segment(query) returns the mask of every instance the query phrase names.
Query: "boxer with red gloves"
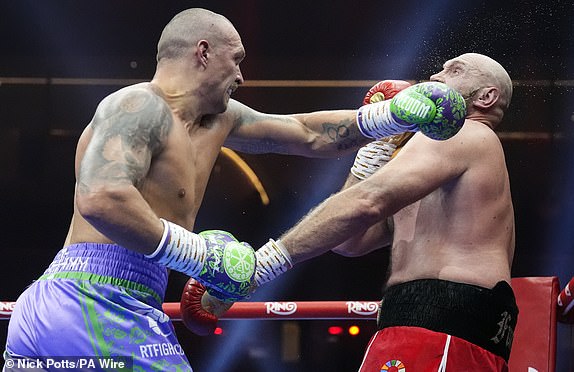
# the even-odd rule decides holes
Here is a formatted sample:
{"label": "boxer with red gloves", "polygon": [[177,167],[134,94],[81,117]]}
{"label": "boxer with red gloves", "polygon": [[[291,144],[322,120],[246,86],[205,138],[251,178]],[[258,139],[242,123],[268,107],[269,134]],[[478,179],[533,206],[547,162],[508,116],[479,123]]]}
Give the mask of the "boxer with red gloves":
{"label": "boxer with red gloves", "polygon": [[[279,239],[271,240],[255,253],[258,261],[255,277],[258,286],[273,279],[297,264],[331,250],[347,256],[360,256],[381,248],[389,248],[390,266],[380,268],[388,272],[378,320],[378,331],[372,336],[359,371],[380,371],[385,366],[399,366],[407,370],[433,370],[506,371],[519,311],[510,282],[515,240],[514,214],[510,185],[503,148],[494,130],[501,122],[512,96],[512,82],[504,67],[489,57],[474,53],[467,53],[446,62],[440,72],[431,76],[431,82],[414,85],[400,92],[390,100],[364,106],[359,109],[358,122],[364,134],[378,140],[401,131],[417,131],[396,157],[381,167],[362,172],[364,180],[350,182],[339,192],[326,199]],[[459,105],[440,106],[446,101],[457,102],[462,95],[467,102],[464,126],[452,125],[464,112]],[[437,111],[435,119],[417,125],[418,118],[424,118],[434,105]],[[451,135],[450,127],[457,135],[437,142],[428,138],[441,139],[441,134]],[[567,294],[561,300],[563,313],[568,313]],[[429,103],[423,97],[440,97]],[[434,128],[425,126],[434,121]]]}

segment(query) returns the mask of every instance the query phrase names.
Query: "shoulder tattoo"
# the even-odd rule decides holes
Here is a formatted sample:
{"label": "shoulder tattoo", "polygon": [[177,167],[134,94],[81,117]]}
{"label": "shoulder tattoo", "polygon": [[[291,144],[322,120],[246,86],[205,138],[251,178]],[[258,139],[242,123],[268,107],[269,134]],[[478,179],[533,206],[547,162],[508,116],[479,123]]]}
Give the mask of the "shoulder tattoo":
{"label": "shoulder tattoo", "polygon": [[162,149],[168,134],[173,124],[173,119],[171,111],[163,99],[147,89],[137,88],[128,88],[119,91],[105,98],[100,104],[91,123],[93,135],[80,166],[79,179],[80,191],[84,187],[101,183],[130,183],[136,185],[147,174],[152,156],[158,153]]}

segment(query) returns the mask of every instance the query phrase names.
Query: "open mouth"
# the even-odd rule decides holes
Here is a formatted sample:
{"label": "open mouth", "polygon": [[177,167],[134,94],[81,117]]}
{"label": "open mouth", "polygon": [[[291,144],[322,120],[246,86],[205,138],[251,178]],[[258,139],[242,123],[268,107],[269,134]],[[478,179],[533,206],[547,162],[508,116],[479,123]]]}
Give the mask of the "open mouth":
{"label": "open mouth", "polygon": [[237,85],[233,85],[229,87],[227,91],[227,92],[230,97],[233,93],[238,87]]}

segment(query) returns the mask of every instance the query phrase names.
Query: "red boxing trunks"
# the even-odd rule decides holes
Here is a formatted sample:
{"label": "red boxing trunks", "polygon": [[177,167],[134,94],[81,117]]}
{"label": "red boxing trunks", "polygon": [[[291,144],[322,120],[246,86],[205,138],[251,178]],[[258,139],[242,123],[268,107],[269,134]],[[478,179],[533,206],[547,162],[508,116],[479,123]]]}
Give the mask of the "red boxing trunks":
{"label": "red boxing trunks", "polygon": [[508,367],[504,359],[462,339],[452,336],[418,327],[404,327],[398,326],[380,330],[372,337],[360,368],[360,372],[437,372],[454,371],[458,372],[495,371],[508,372]]}
{"label": "red boxing trunks", "polygon": [[507,361],[509,357],[513,334],[518,314],[518,310],[512,290],[507,282],[499,282],[492,290],[470,285],[439,280],[417,280],[390,287],[386,292],[381,303],[379,318],[379,330],[371,339],[359,372],[395,371],[399,372],[420,371],[508,371]]}

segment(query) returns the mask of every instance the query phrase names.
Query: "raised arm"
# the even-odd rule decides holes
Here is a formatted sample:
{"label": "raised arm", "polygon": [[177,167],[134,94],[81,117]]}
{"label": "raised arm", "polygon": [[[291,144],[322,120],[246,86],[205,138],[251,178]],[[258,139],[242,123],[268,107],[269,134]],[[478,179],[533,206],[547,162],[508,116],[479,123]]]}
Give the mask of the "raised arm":
{"label": "raised arm", "polygon": [[421,131],[430,138],[439,139],[449,138],[459,131],[466,114],[465,101],[461,95],[444,84],[435,82],[417,84],[400,91],[392,99],[361,106],[358,110],[346,110],[320,111],[306,114],[274,115],[260,113],[236,101],[231,101],[225,114],[227,118],[233,122],[233,128],[226,143],[230,147],[243,152],[254,153],[272,152],[317,157],[335,156],[353,151],[372,140],[406,132],[414,132]]}
{"label": "raised arm", "polygon": [[231,100],[226,115],[230,115],[234,123],[234,127],[224,145],[236,150],[247,153],[275,153],[313,157],[331,157],[352,152],[371,140],[361,134],[356,123],[356,110],[319,111],[305,114],[283,115],[275,115],[262,113],[236,101]]}

